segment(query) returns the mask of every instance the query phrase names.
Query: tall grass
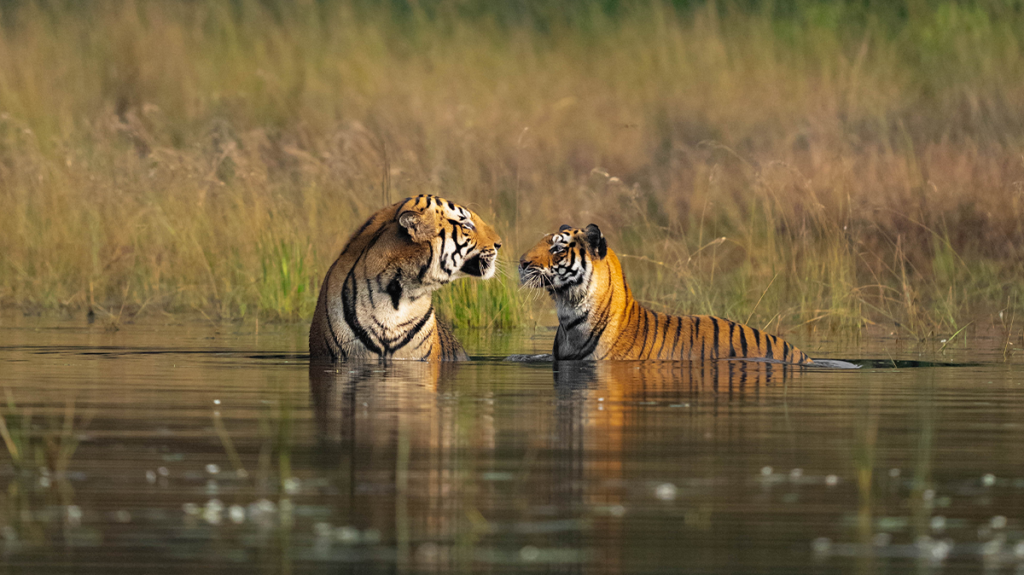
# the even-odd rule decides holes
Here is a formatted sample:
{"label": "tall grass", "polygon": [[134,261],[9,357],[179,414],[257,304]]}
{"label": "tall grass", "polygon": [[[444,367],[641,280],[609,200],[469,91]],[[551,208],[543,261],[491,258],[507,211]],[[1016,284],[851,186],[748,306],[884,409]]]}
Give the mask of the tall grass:
{"label": "tall grass", "polygon": [[[560,223],[602,225],[640,298],[671,312],[714,312],[780,330],[798,325],[846,327],[879,321],[920,333],[963,325],[982,310],[996,311],[1024,298],[1024,15],[1009,3],[792,3],[765,9],[726,2],[677,8],[658,2],[553,8],[545,2],[489,3],[168,2],[139,0],[87,3],[5,2],[0,23],[0,304],[35,309],[157,309],[303,320],[310,314],[322,276],[355,226],[390,200],[431,191],[472,206],[501,230],[511,259]],[[538,309],[505,279],[493,284],[459,283],[438,296],[459,325],[515,325]],[[391,187],[381,192],[385,164]]]}

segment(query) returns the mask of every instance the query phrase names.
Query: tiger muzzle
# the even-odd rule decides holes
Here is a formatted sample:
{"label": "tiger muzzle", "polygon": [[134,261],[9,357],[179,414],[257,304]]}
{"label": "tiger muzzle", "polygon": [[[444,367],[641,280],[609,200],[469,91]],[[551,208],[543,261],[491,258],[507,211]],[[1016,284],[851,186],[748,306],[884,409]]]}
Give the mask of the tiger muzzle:
{"label": "tiger muzzle", "polygon": [[488,277],[494,273],[495,263],[497,255],[496,251],[485,251],[477,254],[466,260],[461,269],[462,272],[475,277]]}

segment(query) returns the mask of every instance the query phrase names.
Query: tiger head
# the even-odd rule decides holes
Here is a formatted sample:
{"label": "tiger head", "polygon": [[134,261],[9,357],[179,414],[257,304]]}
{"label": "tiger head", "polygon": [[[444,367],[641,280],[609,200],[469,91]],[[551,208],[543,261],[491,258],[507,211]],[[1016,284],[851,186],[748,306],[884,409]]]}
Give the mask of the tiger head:
{"label": "tiger head", "polygon": [[418,272],[418,280],[424,284],[442,284],[465,277],[492,278],[496,272],[497,251],[501,246],[501,239],[492,227],[469,209],[439,197],[430,195],[423,195],[408,199],[397,209],[396,220],[410,242],[408,247],[414,250],[429,251],[429,256]]}
{"label": "tiger head", "polygon": [[566,225],[562,225],[557,233],[546,235],[520,258],[519,269],[521,284],[527,287],[545,288],[552,296],[568,296],[572,299],[581,299],[586,293],[594,268],[594,264],[604,259],[608,252],[607,242],[597,224],[590,224],[583,230]]}

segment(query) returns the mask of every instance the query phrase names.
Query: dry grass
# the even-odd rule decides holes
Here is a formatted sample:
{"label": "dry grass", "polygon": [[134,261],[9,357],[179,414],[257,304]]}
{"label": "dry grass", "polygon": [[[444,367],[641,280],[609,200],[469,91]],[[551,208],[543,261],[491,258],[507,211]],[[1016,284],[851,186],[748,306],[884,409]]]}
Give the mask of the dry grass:
{"label": "dry grass", "polygon": [[[1020,306],[1024,293],[1024,14],[987,5],[907,2],[909,15],[873,13],[835,3],[806,3],[782,15],[716,5],[678,13],[662,5],[549,14],[527,1],[525,16],[483,3],[435,4],[430,12],[358,4],[211,2],[100,2],[60,9],[30,2],[5,11],[0,39],[0,246],[0,304],[28,309],[197,311],[216,316],[309,319],[322,275],[358,223],[389,200],[432,191],[472,206],[503,230],[510,259],[560,223],[599,223],[621,254],[639,297],[669,311],[712,312],[782,329],[799,325],[856,326],[867,320],[897,322],[916,334],[963,325],[979,312]],[[454,310],[484,298],[498,298],[504,326],[527,321],[547,305],[531,305],[508,278],[497,288],[460,287],[442,303]],[[390,166],[390,190],[381,189],[386,155]]]}

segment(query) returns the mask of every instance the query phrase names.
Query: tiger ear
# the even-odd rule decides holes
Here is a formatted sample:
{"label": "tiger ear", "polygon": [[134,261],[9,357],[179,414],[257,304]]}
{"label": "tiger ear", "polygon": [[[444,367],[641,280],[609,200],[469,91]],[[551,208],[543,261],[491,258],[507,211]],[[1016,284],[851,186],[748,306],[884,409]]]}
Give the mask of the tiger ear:
{"label": "tiger ear", "polygon": [[602,232],[597,225],[590,223],[585,230],[587,240],[590,247],[590,251],[599,259],[603,259],[607,253],[607,244]]}
{"label": "tiger ear", "polygon": [[559,233],[560,233],[573,228],[570,225],[564,224],[559,227]]}
{"label": "tiger ear", "polygon": [[424,214],[411,211],[406,211],[399,215],[398,222],[402,227],[406,229],[413,241],[417,243],[423,243],[431,240],[436,234],[436,230],[429,218]]}

